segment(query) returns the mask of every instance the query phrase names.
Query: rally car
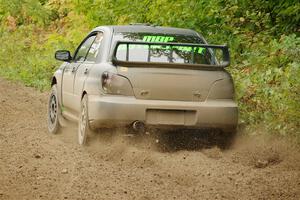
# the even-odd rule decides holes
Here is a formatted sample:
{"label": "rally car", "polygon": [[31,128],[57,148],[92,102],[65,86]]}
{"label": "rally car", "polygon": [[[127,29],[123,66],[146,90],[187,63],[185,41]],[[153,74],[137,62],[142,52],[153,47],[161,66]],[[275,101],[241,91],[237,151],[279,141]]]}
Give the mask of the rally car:
{"label": "rally car", "polygon": [[60,50],[55,53],[55,58],[63,62],[52,77],[48,109],[48,129],[50,133],[57,133],[61,126],[61,120],[72,120],[78,122],[78,141],[81,146],[85,144],[91,131],[103,128],[126,127],[130,126],[134,129],[140,129],[147,130],[150,126],[159,129],[203,129],[220,130],[225,134],[234,132],[237,126],[238,116],[238,108],[234,98],[234,84],[231,76],[225,69],[229,64],[229,51],[227,45],[211,45],[199,34],[193,30],[149,25],[128,25],[126,26],[101,26],[94,29],[87,35],[72,55],[68,50]]}

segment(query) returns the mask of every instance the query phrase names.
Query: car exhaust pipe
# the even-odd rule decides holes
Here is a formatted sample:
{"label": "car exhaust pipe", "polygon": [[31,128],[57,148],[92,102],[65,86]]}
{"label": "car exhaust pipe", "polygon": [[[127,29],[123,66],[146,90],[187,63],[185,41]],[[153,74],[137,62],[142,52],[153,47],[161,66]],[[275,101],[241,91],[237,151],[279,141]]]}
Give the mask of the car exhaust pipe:
{"label": "car exhaust pipe", "polygon": [[145,129],[145,124],[143,122],[139,121],[134,121],[132,125],[133,130],[140,132],[144,131]]}

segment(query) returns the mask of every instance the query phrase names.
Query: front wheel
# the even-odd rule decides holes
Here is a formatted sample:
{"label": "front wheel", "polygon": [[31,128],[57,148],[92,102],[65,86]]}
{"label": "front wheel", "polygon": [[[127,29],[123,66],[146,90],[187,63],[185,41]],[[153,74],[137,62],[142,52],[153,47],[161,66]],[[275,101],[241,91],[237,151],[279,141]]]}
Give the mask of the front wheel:
{"label": "front wheel", "polygon": [[87,95],[84,95],[81,102],[81,109],[79,118],[78,129],[78,142],[80,145],[84,145],[87,143],[88,137],[91,133],[92,132],[89,126],[88,109],[88,99]]}
{"label": "front wheel", "polygon": [[55,134],[59,131],[60,127],[59,118],[61,114],[61,110],[59,104],[57,92],[57,86],[55,85],[53,85],[51,89],[51,92],[49,97],[48,106],[48,121],[47,119],[48,125],[48,131],[53,134]]}

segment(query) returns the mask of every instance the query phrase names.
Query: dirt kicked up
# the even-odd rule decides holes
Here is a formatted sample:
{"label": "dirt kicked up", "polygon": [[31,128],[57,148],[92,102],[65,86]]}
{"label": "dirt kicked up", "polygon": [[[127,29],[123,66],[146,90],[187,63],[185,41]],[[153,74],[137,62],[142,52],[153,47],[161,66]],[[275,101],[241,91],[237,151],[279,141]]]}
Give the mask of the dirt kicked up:
{"label": "dirt kicked up", "polygon": [[227,150],[221,150],[215,146],[191,149],[183,147],[178,149],[174,148],[170,151],[163,151],[147,141],[122,137],[115,134],[111,137],[103,136],[96,136],[94,141],[87,147],[80,147],[76,142],[76,126],[71,126],[57,135],[51,135],[47,133],[46,122],[46,114],[47,94],[4,80],[0,78],[0,199],[6,200],[61,199],[79,200],[108,199],[139,199],[143,200],[158,199],[278,199],[300,199],[300,155],[299,150],[292,148],[285,142],[275,139],[268,139],[259,137],[239,137],[231,148]]}

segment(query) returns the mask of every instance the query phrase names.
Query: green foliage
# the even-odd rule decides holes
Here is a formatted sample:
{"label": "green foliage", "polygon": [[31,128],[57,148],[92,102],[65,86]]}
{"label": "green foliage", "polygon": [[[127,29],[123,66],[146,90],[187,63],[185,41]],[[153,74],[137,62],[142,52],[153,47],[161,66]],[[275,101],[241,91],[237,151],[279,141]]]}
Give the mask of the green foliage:
{"label": "green foliage", "polygon": [[247,124],[251,128],[263,125],[271,133],[295,135],[300,138],[299,128],[300,76],[300,41],[299,36],[300,12],[300,3],[296,0],[276,1],[258,0],[213,0],[209,1],[199,0],[90,0],[83,1],[74,0],[0,0],[0,45],[0,75],[11,79],[22,80],[25,84],[43,89],[49,88],[49,80],[58,63],[52,58],[56,49],[74,49],[90,29],[97,26],[110,24],[149,23],[158,25],[191,28],[201,33],[211,43],[227,43],[230,47],[232,60],[232,64],[229,69],[233,75],[235,82],[240,111],[240,122]]}
{"label": "green foliage", "polygon": [[54,60],[53,52],[58,49],[63,48],[67,49],[73,46],[61,35],[55,33],[49,34],[43,33],[43,30],[30,26],[24,26],[19,28],[15,31],[10,33],[4,32],[1,33],[1,37],[0,64],[0,75],[15,80],[21,80],[28,86],[33,86],[41,89],[48,88],[49,81],[55,69],[59,63]]}
{"label": "green foliage", "polygon": [[293,35],[289,36],[284,36],[279,40],[273,40],[267,45],[258,43],[254,45],[252,50],[248,50],[243,53],[244,60],[243,63],[232,70],[235,79],[237,91],[237,98],[240,105],[242,116],[242,121],[248,124],[254,125],[258,125],[262,123],[269,129],[284,135],[288,132],[297,133],[300,124],[299,122],[300,114],[299,109],[300,95],[300,79],[300,38]]}
{"label": "green foliage", "polygon": [[287,0],[283,1],[277,0],[270,1],[266,0],[254,0],[250,1],[246,0],[242,0],[241,3],[245,9],[250,10],[256,11],[257,14],[263,17],[269,19],[263,23],[265,26],[275,33],[297,31],[299,28],[300,14],[300,2],[297,0]]}
{"label": "green foliage", "polygon": [[20,25],[34,23],[41,25],[44,24],[49,23],[49,18],[50,12],[43,6],[41,1],[37,0],[8,0],[10,1],[4,0],[0,0],[0,16],[4,17],[6,16],[10,16],[15,18],[18,25]]}

